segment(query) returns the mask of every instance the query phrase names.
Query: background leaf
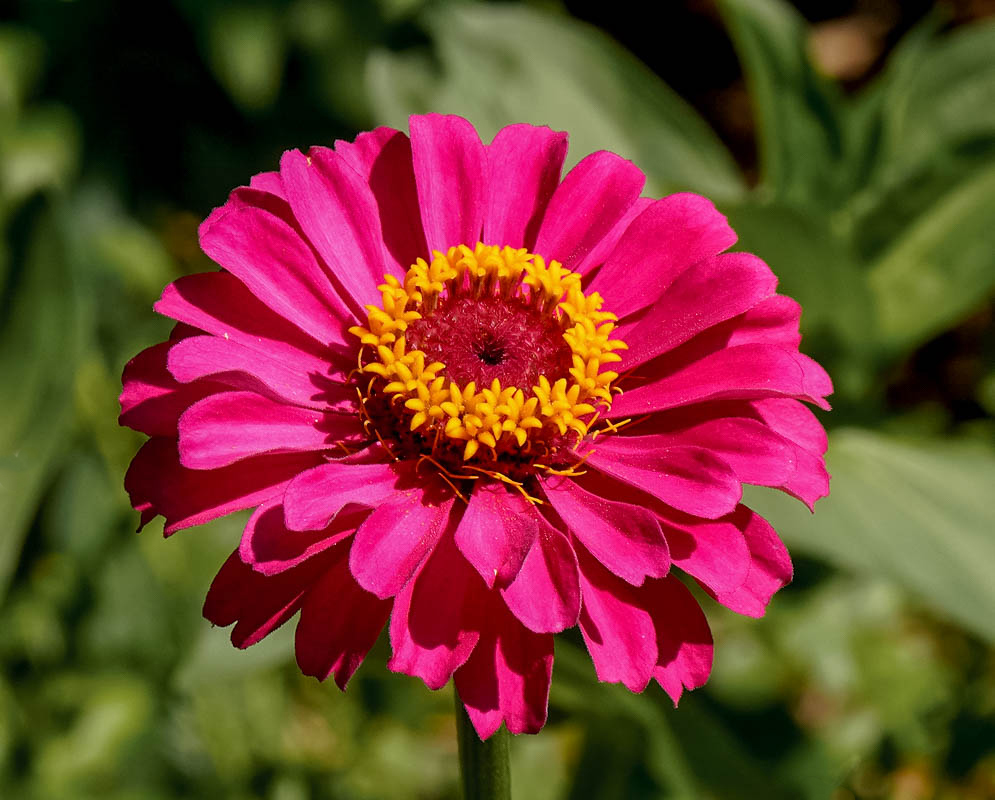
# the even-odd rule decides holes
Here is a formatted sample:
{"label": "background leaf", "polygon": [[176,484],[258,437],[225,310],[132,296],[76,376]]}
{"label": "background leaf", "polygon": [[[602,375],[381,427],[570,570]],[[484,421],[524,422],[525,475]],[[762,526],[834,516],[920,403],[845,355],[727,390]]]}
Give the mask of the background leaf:
{"label": "background leaf", "polygon": [[564,18],[558,18],[520,5],[452,5],[424,17],[441,69],[435,75],[425,57],[410,54],[400,57],[384,52],[377,53],[368,70],[375,114],[381,123],[406,129],[408,114],[434,111],[461,114],[473,119],[482,137],[488,141],[501,126],[515,122],[542,124],[570,132],[572,164],[593,150],[610,149],[636,162],[651,179],[646,193],[666,193],[689,188],[722,200],[741,196],[744,187],[730,156],[708,125],[676,94],[621,47],[596,30]]}
{"label": "background leaf", "polygon": [[909,589],[932,608],[995,643],[995,582],[991,578],[991,565],[995,563],[995,539],[992,535],[991,487],[995,485],[995,452],[981,443],[941,441],[906,441],[864,430],[850,429],[834,431],[827,463],[833,477],[830,497],[819,502],[814,516],[794,500],[773,491],[751,490],[747,501],[772,521],[794,551],[817,556],[850,570],[889,577]]}

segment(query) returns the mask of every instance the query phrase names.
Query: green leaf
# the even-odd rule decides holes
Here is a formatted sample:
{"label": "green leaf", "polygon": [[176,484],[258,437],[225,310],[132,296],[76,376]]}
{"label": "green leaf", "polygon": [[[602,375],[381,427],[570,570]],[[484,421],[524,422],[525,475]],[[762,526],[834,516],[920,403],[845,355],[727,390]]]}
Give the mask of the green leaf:
{"label": "green leaf", "polygon": [[23,251],[15,247],[14,260],[23,266],[11,279],[12,298],[0,298],[0,303],[9,304],[10,314],[0,331],[0,406],[0,514],[4,531],[0,539],[0,599],[4,594],[19,557],[21,546],[49,476],[67,444],[73,418],[71,386],[75,359],[73,301],[62,241],[50,210],[44,207],[36,216],[28,209],[18,221],[27,235]]}
{"label": "green leaf", "polygon": [[984,300],[995,285],[995,174],[994,162],[942,198],[898,239],[873,265],[869,279],[878,310],[881,339],[886,348],[897,353],[913,348],[954,323]]}
{"label": "green leaf", "polygon": [[872,317],[871,296],[863,270],[844,239],[834,234],[823,217],[780,205],[765,205],[748,203],[724,209],[740,239],[735,249],[756,253],[769,264],[779,279],[778,291],[799,301],[804,309],[802,320],[803,332],[807,334],[827,328],[853,349],[865,347],[872,334]]}
{"label": "green leaf", "polygon": [[905,441],[864,430],[844,429],[833,433],[827,463],[833,477],[830,497],[820,501],[813,516],[799,502],[771,490],[750,489],[746,502],[768,517],[793,551],[816,556],[851,570],[890,578],[909,590],[935,610],[991,641],[995,641],[995,581],[991,580],[995,554],[990,496],[995,482],[995,454],[988,448],[971,442]]}
{"label": "green leaf", "polygon": [[830,207],[844,195],[848,180],[840,93],[837,86],[815,72],[807,56],[807,25],[798,13],[784,0],[721,0],[720,6],[741,60],[753,102],[760,135],[760,156],[764,188],[779,200],[795,204]]}
{"label": "green leaf", "polygon": [[571,156],[574,161],[595,150],[610,149],[636,162],[651,179],[650,194],[690,188],[718,199],[735,199],[743,194],[743,182],[728,152],[708,125],[675,93],[627,51],[595,29],[563,17],[551,16],[520,5],[446,5],[424,16],[441,69],[436,74],[426,56],[406,53],[400,56],[381,51],[372,55],[367,74],[376,116],[383,123],[405,128],[408,114],[435,111],[460,114],[470,119],[486,139],[503,126],[515,122],[530,122],[568,131],[571,137]]}
{"label": "green leaf", "polygon": [[902,79],[892,82],[885,113],[885,147],[889,156],[905,165],[919,165],[935,158],[940,151],[952,149],[964,143],[984,141],[990,151],[995,145],[995,46],[995,22],[988,21],[963,28],[935,42],[912,64],[902,71]]}
{"label": "green leaf", "polygon": [[254,111],[266,108],[273,103],[281,86],[285,58],[286,38],[279,12],[267,6],[232,5],[222,6],[210,22],[208,36],[210,62],[218,79],[236,103],[246,110]]}

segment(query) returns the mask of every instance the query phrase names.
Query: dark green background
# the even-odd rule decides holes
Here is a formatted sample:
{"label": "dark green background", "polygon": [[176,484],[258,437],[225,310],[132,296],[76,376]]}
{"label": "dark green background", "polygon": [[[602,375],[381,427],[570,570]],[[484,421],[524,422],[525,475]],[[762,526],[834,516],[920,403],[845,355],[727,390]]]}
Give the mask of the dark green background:
{"label": "dark green background", "polygon": [[739,230],[742,246],[765,257],[804,308],[804,349],[824,362],[836,382],[829,460],[834,492],[811,516],[801,505],[764,491],[749,498],[775,522],[795,556],[798,574],[762,621],[740,619],[704,599],[717,641],[713,680],[674,709],[656,687],[639,697],[597,681],[576,635],[559,641],[548,725],[541,735],[513,740],[516,798],[989,798],[995,796],[995,423],[995,26],[991,2],[813,2],[794,7],[778,0],[660,3],[663,22],[650,25],[641,3],[437,3],[424,0],[146,3],[27,0],[6,5],[0,32],[0,711],[0,798],[268,798],[448,798],[457,795],[451,695],[387,673],[382,641],[344,694],[299,675],[292,661],[292,626],[243,653],[200,617],[200,606],[212,575],[236,542],[244,515],[162,540],[155,524],[138,537],[121,478],[142,437],[116,426],[119,375],[127,358],[169,332],[150,306],[172,278],[212,267],[196,246],[196,224],[236,186],[275,166],[283,149],[329,143],[380,123],[405,126],[408,113],[432,110],[465,114],[487,138],[510,121],[542,123],[571,132],[571,162],[596,149],[615,149],[644,168],[654,194],[689,189],[712,196]]}

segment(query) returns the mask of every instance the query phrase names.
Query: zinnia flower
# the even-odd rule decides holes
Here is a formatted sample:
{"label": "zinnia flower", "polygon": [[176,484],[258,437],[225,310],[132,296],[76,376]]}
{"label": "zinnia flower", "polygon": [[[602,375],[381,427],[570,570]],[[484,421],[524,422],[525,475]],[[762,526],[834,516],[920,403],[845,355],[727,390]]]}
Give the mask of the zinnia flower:
{"label": "zinnia flower", "polygon": [[706,682],[712,662],[712,637],[700,606],[675,572],[682,571],[728,609],[756,617],[793,574],[788,554],[769,523],[741,504],[742,482],[780,488],[811,505],[828,491],[824,430],[802,401],[825,408],[831,380],[815,362],[798,352],[800,306],[775,292],[777,279],[759,257],[727,251],[737,237],[708,200],[690,193],[643,199],[644,174],[630,162],[610,152],[592,153],[561,179],[567,134],[528,125],[509,125],[486,146],[462,117],[429,115],[410,118],[410,135],[383,127],[329,148],[285,152],[278,172],[256,175],[200,226],[200,245],[223,271],[183,277],[166,288],[155,309],[178,322],[169,340],[143,351],[124,368],[121,422],[151,436],[132,462],[125,484],[144,524],[161,513],[167,534],[242,509],[254,509],[238,547],[216,576],[203,609],[209,621],[233,626],[233,644],[247,648],[299,612],[295,652],[302,672],[345,686],[389,619],[390,669],[419,677],[433,690],[453,679],[477,732],[485,739],[504,722],[511,732],[535,732],[545,723],[553,660],[553,634],[579,624],[599,678],[639,692],[656,679],[673,699]]}

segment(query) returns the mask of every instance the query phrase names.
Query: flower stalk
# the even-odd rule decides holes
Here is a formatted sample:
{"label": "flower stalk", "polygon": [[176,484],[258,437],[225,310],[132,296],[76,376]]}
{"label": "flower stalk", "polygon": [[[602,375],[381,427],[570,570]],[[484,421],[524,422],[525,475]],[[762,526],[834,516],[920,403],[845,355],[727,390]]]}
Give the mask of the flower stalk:
{"label": "flower stalk", "polygon": [[464,800],[511,800],[509,757],[509,734],[504,725],[483,742],[473,727],[458,693],[454,690],[460,770]]}

